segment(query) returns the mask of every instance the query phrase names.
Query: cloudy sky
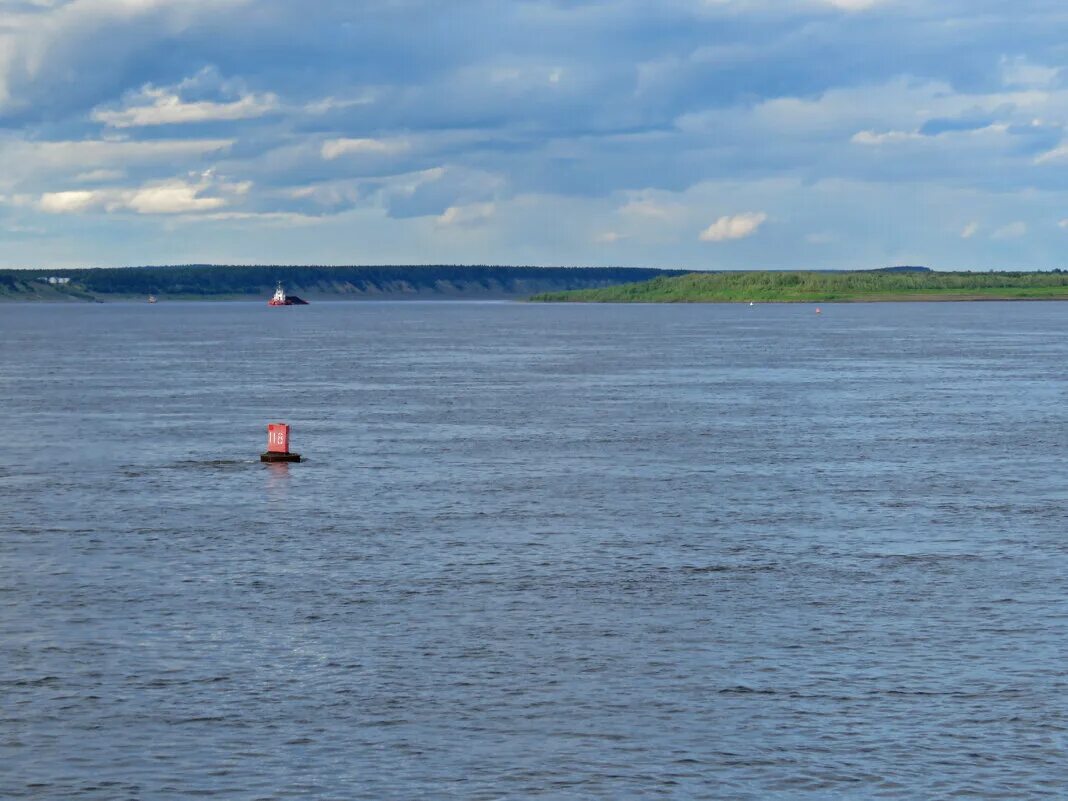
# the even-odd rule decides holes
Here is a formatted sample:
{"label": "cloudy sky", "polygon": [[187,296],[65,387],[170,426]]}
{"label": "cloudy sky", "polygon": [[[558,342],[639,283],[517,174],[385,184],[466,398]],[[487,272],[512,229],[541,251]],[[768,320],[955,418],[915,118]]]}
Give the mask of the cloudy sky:
{"label": "cloudy sky", "polygon": [[232,0],[0,0],[0,267],[96,266],[155,263],[488,263],[726,268],[842,268],[924,263],[940,269],[1068,267],[1068,69],[1068,8],[1062,0]]}

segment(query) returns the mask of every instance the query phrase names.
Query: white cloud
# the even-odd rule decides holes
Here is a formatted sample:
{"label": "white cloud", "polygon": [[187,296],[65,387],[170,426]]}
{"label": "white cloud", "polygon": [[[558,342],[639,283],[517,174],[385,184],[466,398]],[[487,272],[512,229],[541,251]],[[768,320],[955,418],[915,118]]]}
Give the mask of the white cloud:
{"label": "white cloud", "polygon": [[351,207],[361,199],[362,194],[358,180],[340,180],[311,185],[293,187],[285,190],[283,194],[295,200],[308,201],[324,208]]}
{"label": "white cloud", "polygon": [[395,197],[411,197],[425,187],[443,181],[450,172],[444,167],[439,166],[413,172],[388,176],[378,181],[378,193],[384,199]]}
{"label": "white cloud", "polygon": [[136,99],[140,102],[119,110],[94,109],[91,116],[93,120],[113,128],[123,128],[216,121],[230,121],[260,117],[278,108],[277,96],[270,94],[248,94],[235,101],[222,103],[207,101],[185,102],[176,94],[167,90],[146,85]]}
{"label": "white cloud", "polygon": [[194,214],[218,210],[249,191],[251,184],[247,182],[232,183],[217,180],[209,170],[202,174],[197,181],[175,179],[147,184],[134,188],[111,187],[94,190],[69,190],[43,193],[37,205],[41,211],[53,214],[69,214],[102,211],[110,212],[129,211],[146,215],[173,214]]}
{"label": "white cloud", "polygon": [[321,157],[326,160],[333,160],[347,154],[366,154],[389,155],[405,151],[409,146],[406,141],[368,138],[341,138],[325,141],[321,148]]}
{"label": "white cloud", "polygon": [[630,201],[619,209],[619,214],[627,216],[648,219],[670,223],[681,219],[688,213],[685,205],[675,202],[668,202],[645,197],[639,197]]}
{"label": "white cloud", "polygon": [[[547,261],[572,259],[723,265],[737,259],[736,245],[709,246],[743,234],[744,224],[715,221],[720,214],[762,209],[774,225],[743,243],[747,261],[787,265],[793,256],[829,265],[855,258],[943,265],[1013,220],[1028,220],[1029,236],[1009,243],[1020,259],[1051,263],[1060,229],[1036,222],[1052,209],[1068,209],[1057,168],[1068,163],[1068,94],[1057,71],[1056,40],[1039,34],[1057,19],[1049,1],[1021,16],[1015,38],[1011,10],[986,2],[979,14],[959,0],[936,13],[919,0],[722,0],[693,11],[703,0],[670,0],[666,3],[534,3],[442,6],[427,17],[422,3],[380,1],[399,13],[352,18],[344,4],[268,4],[253,15],[219,0],[0,0],[0,85],[12,89],[0,138],[0,194],[30,199],[7,215],[107,213],[156,215],[162,229],[167,215],[237,220],[274,211],[367,221],[359,236],[379,235],[397,255],[426,252],[406,231],[498,248],[497,257]],[[43,248],[91,248],[118,253],[150,240],[153,224],[99,221],[90,237],[76,227]],[[445,30],[445,46],[411,70],[394,54],[354,47],[345,23],[362,42],[393,41],[401,29],[414,40]],[[239,41],[243,35],[277,50],[288,38],[321,42],[321,48],[295,73],[277,63],[259,64]],[[243,144],[226,154],[189,143],[143,142],[211,121]],[[215,162],[230,174],[256,178],[254,202],[187,176]],[[543,192],[544,221],[568,211],[551,238],[514,200]],[[610,33],[663,24],[667,33],[628,52]],[[461,227],[487,201],[496,201],[491,237]],[[343,253],[352,237],[339,220],[337,239],[313,242],[317,252]],[[521,29],[531,45],[516,49],[484,32]],[[105,128],[115,142],[46,143],[47,138],[74,139]],[[815,188],[832,176],[840,180],[827,206],[814,201]],[[781,193],[765,188],[764,178],[798,179],[804,186]],[[448,178],[395,173],[448,163]],[[948,186],[963,189],[955,203],[936,204],[931,197]],[[497,186],[456,174],[457,170],[500,176]],[[733,182],[728,189],[690,193],[690,186]],[[897,46],[900,59],[864,58]],[[63,217],[45,220],[54,229],[68,228]],[[24,19],[9,27],[10,12]]]}
{"label": "white cloud", "polygon": [[374,102],[374,96],[369,93],[361,96],[350,98],[338,98],[331,96],[307,103],[303,108],[307,113],[319,115],[328,113],[333,111],[356,107],[370,104]]}
{"label": "white cloud", "polygon": [[248,4],[253,0],[65,0],[35,0],[22,6],[0,0],[0,110],[30,107],[33,94],[47,88],[50,83],[68,84],[81,77],[78,70],[98,70],[103,65],[111,66],[147,45],[141,36],[131,36],[127,40],[107,35],[120,27],[139,24],[150,17],[152,28],[163,42],[189,29],[202,18],[217,19],[228,10]]}
{"label": "white cloud", "polygon": [[310,215],[292,212],[258,212],[236,211],[219,211],[202,213],[181,215],[174,217],[174,222],[190,223],[213,222],[227,222],[250,223],[265,225],[308,226],[319,224],[330,218],[328,216]]}
{"label": "white cloud", "polygon": [[699,240],[709,242],[716,242],[740,239],[753,235],[767,219],[767,215],[763,212],[748,212],[730,216],[722,216],[700,233]]}
{"label": "white cloud", "polygon": [[852,136],[850,141],[856,144],[874,146],[914,140],[924,138],[919,134],[914,132],[900,131],[894,131],[878,132],[870,130],[866,130],[858,132]]}
{"label": "white cloud", "polygon": [[1028,231],[1028,226],[1023,221],[1015,221],[1004,226],[994,231],[990,238],[997,239],[1013,239],[1020,238],[1026,235]]}
{"label": "white cloud", "polygon": [[886,1],[884,0],[824,0],[827,4],[844,11],[859,11],[869,9]]}
{"label": "white cloud", "polygon": [[485,221],[493,216],[496,212],[496,204],[490,203],[479,203],[448,207],[441,215],[436,218],[437,223],[444,226],[461,225],[469,225]]}
{"label": "white cloud", "polygon": [[1038,88],[1046,88],[1053,84],[1060,72],[1059,68],[1048,67],[1034,63],[1023,57],[1010,58],[1002,56],[1001,65],[1003,83],[1007,86],[1033,89]]}
{"label": "white cloud", "polygon": [[970,239],[978,232],[979,226],[977,222],[973,221],[967,224],[960,232],[960,237],[963,239]]}
{"label": "white cloud", "polygon": [[226,201],[220,197],[199,197],[202,187],[179,181],[172,181],[136,190],[124,199],[123,205],[140,214],[171,214],[210,211],[226,205]]}
{"label": "white cloud", "polygon": [[0,149],[0,172],[8,175],[24,173],[35,174],[70,171],[82,175],[98,170],[114,169],[137,165],[147,166],[187,161],[227,150],[233,143],[232,139],[161,140],[139,141],[117,140],[17,141],[5,141]]}
{"label": "white cloud", "polygon": [[96,169],[77,174],[74,178],[77,182],[96,183],[120,180],[125,176],[125,172],[120,169]]}
{"label": "white cloud", "polygon": [[1041,164],[1062,162],[1068,160],[1068,144],[1061,144],[1061,145],[1042,153],[1033,159],[1034,164]]}
{"label": "white cloud", "polygon": [[534,89],[548,84],[553,85],[560,84],[566,73],[565,67],[558,65],[541,63],[534,61],[520,64],[510,63],[493,65],[472,71],[466,71],[464,77],[476,79],[481,71],[490,84],[510,90],[521,89]]}
{"label": "white cloud", "polygon": [[57,192],[44,193],[40,199],[39,208],[44,212],[56,214],[81,212],[87,210],[98,198],[99,193],[86,190],[73,190]]}

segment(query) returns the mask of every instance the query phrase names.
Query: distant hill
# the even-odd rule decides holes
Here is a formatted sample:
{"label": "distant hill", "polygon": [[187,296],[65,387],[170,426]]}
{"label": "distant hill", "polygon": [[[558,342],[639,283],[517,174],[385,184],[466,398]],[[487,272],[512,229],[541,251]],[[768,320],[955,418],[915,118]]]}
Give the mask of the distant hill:
{"label": "distant hill", "polygon": [[819,302],[846,301],[1048,299],[1068,299],[1068,273],[1058,271],[1022,273],[1014,272],[939,272],[913,268],[848,272],[758,272],[694,273],[681,276],[660,276],[644,282],[563,293],[546,293],[533,297],[534,301],[557,302]]}
{"label": "distant hill", "polygon": [[871,272],[887,272],[891,273],[904,272],[933,272],[930,268],[922,266],[890,266],[892,267],[877,268]]}
{"label": "distant hill", "polygon": [[103,300],[154,295],[163,300],[170,298],[229,298],[268,299],[280,280],[287,291],[311,299],[374,299],[523,298],[538,293],[609,287],[617,284],[638,282],[661,276],[682,275],[686,271],[632,268],[587,268],[436,265],[418,266],[260,266],[190,265],[93,269],[0,271],[0,300]]}

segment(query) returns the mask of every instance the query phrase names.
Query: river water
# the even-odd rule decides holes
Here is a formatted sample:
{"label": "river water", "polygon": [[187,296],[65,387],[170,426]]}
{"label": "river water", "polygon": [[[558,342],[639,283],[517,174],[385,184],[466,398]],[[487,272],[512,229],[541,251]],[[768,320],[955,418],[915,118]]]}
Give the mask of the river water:
{"label": "river water", "polygon": [[[0,305],[0,797],[43,799],[591,799],[1061,798],[1068,783],[1068,525],[1068,303],[978,303],[809,305],[582,306],[497,303],[324,303],[273,310],[256,303]],[[266,422],[288,421],[302,465],[260,465]]]}

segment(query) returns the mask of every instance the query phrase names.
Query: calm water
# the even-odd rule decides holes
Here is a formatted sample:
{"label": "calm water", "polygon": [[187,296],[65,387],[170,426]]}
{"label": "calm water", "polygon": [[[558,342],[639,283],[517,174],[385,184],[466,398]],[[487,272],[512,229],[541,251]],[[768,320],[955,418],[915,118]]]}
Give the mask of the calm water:
{"label": "calm water", "polygon": [[[278,310],[254,304],[0,305],[0,797],[46,799],[296,799],[809,799],[1062,798],[1068,781],[1068,373],[1068,303],[911,304],[812,306],[552,306],[446,303],[324,303]],[[288,420],[302,465],[260,465],[267,420]]]}

